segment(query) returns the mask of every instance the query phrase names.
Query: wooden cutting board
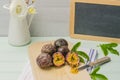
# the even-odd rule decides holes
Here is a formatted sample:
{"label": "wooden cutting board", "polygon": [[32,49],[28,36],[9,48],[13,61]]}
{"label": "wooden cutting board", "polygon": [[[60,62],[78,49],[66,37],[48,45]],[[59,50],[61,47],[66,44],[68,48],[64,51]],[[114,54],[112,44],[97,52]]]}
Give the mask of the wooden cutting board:
{"label": "wooden cutting board", "polygon": [[[52,43],[54,41],[51,41],[47,42],[40,42],[34,43],[29,46],[29,57],[32,68],[32,70],[35,80],[91,80],[91,79],[88,72],[85,70],[80,71],[78,74],[74,74],[70,73],[70,66],[66,65],[62,67],[58,68],[53,67],[48,70],[44,70],[38,67],[37,63],[36,65],[36,60],[37,56],[41,53],[41,49],[43,45],[48,43]],[[69,45],[69,49],[70,48],[73,46]]]}

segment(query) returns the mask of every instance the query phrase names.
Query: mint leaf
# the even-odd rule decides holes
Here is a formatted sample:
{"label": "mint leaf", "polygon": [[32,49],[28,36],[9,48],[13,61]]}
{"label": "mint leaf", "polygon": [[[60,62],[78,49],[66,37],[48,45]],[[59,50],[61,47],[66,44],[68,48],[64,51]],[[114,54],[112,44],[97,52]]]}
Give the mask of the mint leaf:
{"label": "mint leaf", "polygon": [[80,61],[80,62],[85,63],[84,59],[80,56],[79,55]]}
{"label": "mint leaf", "polygon": [[97,79],[93,76],[95,75],[90,74],[90,75],[92,79],[92,80],[96,80]]}
{"label": "mint leaf", "polygon": [[100,45],[100,46],[105,56],[109,55],[108,54],[108,51],[105,44],[104,44]]}
{"label": "mint leaf", "polygon": [[93,80],[108,80],[108,79],[105,75],[96,73],[100,70],[100,67],[97,67],[97,69],[96,67],[90,75],[92,79]]}
{"label": "mint leaf", "polygon": [[[101,74],[95,74],[91,76],[95,76],[94,77],[93,80],[107,80],[109,79],[105,76]],[[91,77],[91,78],[92,78],[93,77]]]}
{"label": "mint leaf", "polygon": [[116,50],[112,48],[108,48],[108,49],[111,53],[119,56],[119,52]]}
{"label": "mint leaf", "polygon": [[88,60],[89,60],[89,57],[85,52],[81,51],[76,51],[76,52],[79,56],[83,57]]}
{"label": "mint leaf", "polygon": [[105,56],[106,56],[108,55],[108,51],[112,52],[111,53],[119,56],[119,52],[117,50],[113,49],[113,47],[117,47],[119,45],[116,43],[110,43],[108,44],[101,44],[100,46]]}
{"label": "mint leaf", "polygon": [[96,74],[96,71],[97,73],[100,69],[100,67],[96,67],[91,74]]}
{"label": "mint leaf", "polygon": [[111,47],[117,47],[119,45],[116,43],[108,43],[110,44],[106,44],[105,43],[106,47],[110,48]]}
{"label": "mint leaf", "polygon": [[81,44],[81,42],[78,42],[72,47],[71,51],[74,52],[78,53],[79,59],[80,57],[80,62],[85,63],[84,59],[82,58],[87,58],[85,59],[89,60],[89,56],[85,53],[81,51],[77,51],[77,50]]}
{"label": "mint leaf", "polygon": [[75,44],[71,50],[72,52],[76,52],[77,50],[81,44],[81,42],[79,42]]}

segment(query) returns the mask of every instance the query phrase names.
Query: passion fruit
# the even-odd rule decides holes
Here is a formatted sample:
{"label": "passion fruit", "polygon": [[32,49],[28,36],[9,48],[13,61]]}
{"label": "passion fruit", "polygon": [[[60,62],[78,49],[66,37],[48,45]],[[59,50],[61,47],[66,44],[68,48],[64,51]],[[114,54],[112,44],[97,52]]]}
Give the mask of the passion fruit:
{"label": "passion fruit", "polygon": [[39,67],[42,68],[47,68],[53,65],[52,60],[52,56],[51,58],[50,54],[42,53],[37,57],[36,61]]}
{"label": "passion fruit", "polygon": [[66,56],[66,55],[70,50],[69,51],[68,46],[62,46],[58,48],[58,52],[61,52],[64,56],[65,58]]}
{"label": "passion fruit", "polygon": [[56,53],[56,49],[54,45],[50,44],[46,44],[42,47],[41,52],[44,53],[49,53],[51,56],[55,51]]}
{"label": "passion fruit", "polygon": [[79,65],[80,61],[80,59],[77,53],[73,52],[69,52],[66,56],[66,60],[71,67],[77,67]]}
{"label": "passion fruit", "polygon": [[59,39],[55,41],[54,44],[56,48],[58,48],[62,46],[68,46],[68,42],[64,39]]}
{"label": "passion fruit", "polygon": [[61,54],[63,53],[57,52],[53,54],[53,64],[58,67],[59,67],[65,64],[65,59],[63,55]]}

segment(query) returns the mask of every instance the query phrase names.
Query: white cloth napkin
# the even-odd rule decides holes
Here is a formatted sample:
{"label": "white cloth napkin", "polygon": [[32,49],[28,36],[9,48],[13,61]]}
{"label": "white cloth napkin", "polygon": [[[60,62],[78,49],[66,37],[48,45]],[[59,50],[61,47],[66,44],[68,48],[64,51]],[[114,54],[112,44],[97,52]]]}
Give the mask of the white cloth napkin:
{"label": "white cloth napkin", "polygon": [[[19,77],[18,80],[34,80],[34,79],[31,68],[30,62],[28,62],[23,70],[23,71]],[[95,61],[95,59],[96,59],[98,54],[97,50],[93,49],[81,49],[80,47],[80,50],[85,52],[89,55],[90,59],[88,62],[85,63],[87,64],[91,62]],[[90,73],[92,71],[93,67],[91,67],[86,70]]]}

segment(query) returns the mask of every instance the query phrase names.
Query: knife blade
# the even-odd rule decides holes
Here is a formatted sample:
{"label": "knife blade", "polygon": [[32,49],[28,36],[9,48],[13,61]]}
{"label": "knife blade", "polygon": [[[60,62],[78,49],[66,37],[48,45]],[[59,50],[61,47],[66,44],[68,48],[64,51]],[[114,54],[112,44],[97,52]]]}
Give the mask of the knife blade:
{"label": "knife blade", "polygon": [[81,70],[87,69],[86,68],[94,66],[103,64],[111,61],[111,58],[109,57],[105,57],[98,59],[93,62],[91,62],[88,64],[82,66],[78,68],[79,72]]}

